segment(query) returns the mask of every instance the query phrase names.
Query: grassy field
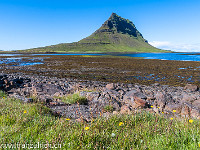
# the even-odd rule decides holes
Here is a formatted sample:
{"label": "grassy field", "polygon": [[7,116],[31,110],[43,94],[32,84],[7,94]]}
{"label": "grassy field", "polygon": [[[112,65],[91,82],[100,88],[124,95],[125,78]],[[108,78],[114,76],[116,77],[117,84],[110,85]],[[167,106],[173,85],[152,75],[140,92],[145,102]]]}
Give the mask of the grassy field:
{"label": "grassy field", "polygon": [[98,118],[89,123],[79,123],[69,118],[57,118],[53,116],[48,108],[39,103],[25,104],[20,102],[19,100],[7,98],[5,94],[1,92],[0,105],[0,123],[1,127],[0,134],[0,149],[13,149],[14,146],[26,149],[33,147],[44,147],[51,147],[48,149],[57,149],[54,147],[65,149],[114,149],[112,150],[121,149],[139,149],[137,150],[146,149],[152,150],[173,149],[184,149],[196,150],[200,148],[200,132],[199,128],[200,124],[199,120],[193,120],[173,118],[166,118],[163,114],[163,116],[143,112],[132,115],[123,115],[113,116],[109,119],[103,118]]}

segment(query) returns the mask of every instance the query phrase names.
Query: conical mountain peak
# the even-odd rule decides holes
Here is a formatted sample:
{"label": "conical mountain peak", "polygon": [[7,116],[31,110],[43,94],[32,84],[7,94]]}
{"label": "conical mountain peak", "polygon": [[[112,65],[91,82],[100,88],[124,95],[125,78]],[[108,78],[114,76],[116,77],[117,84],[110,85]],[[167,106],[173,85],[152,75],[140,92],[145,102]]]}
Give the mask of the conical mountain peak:
{"label": "conical mountain peak", "polygon": [[108,20],[106,20],[102,26],[96,31],[97,33],[102,32],[107,32],[118,33],[127,34],[131,36],[138,37],[139,37],[143,38],[141,33],[138,31],[133,23],[134,22],[132,22],[127,19],[125,19],[119,16],[115,13],[112,13]]}
{"label": "conical mountain peak", "polygon": [[143,38],[142,34],[138,31],[133,23],[127,19],[123,18],[115,13],[112,13],[110,17],[103,23],[101,27],[92,34],[89,36],[77,42],[71,43],[63,43],[55,45],[38,48],[34,49],[30,49],[29,51],[45,51],[50,52],[54,51],[73,52],[158,52],[162,51],[152,46]]}
{"label": "conical mountain peak", "polygon": [[116,13],[112,13],[110,17],[111,18],[115,17],[119,17]]}

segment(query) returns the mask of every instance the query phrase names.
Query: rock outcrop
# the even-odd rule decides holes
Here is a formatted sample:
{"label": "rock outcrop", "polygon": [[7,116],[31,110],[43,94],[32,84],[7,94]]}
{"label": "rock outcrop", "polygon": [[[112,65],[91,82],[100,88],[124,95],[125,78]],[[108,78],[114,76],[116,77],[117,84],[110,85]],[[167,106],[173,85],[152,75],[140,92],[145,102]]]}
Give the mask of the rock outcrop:
{"label": "rock outcrop", "polygon": [[[96,81],[80,81],[69,79],[60,79],[53,77],[52,78],[33,75],[33,76],[20,74],[12,74],[6,75],[4,74],[0,76],[0,87],[3,91],[7,92],[10,97],[14,97],[20,99],[24,102],[30,103],[34,101],[33,97],[37,98],[37,100],[43,103],[51,109],[53,114],[57,116],[61,116],[69,118],[76,119],[82,118],[84,120],[89,121],[93,118],[97,117],[101,115],[106,116],[110,116],[107,114],[119,114],[117,113],[125,114],[129,114],[133,113],[138,110],[143,109],[152,112],[161,114],[174,115],[185,117],[200,119],[200,92],[198,87],[194,85],[187,85],[184,87],[171,87],[166,85],[162,85],[154,84],[149,86],[134,84],[107,83]],[[80,97],[84,97],[87,99],[87,103],[80,104],[78,103],[70,104],[64,103],[60,97],[65,97],[74,93],[79,93]]]}

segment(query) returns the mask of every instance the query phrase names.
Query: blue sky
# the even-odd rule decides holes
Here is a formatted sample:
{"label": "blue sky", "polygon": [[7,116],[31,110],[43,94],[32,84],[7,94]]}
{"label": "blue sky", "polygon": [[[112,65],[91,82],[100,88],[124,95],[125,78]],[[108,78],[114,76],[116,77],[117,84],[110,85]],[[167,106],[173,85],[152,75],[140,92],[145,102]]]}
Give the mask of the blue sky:
{"label": "blue sky", "polygon": [[195,51],[200,52],[200,0],[108,0],[69,0],[0,0],[0,49],[5,50],[11,50],[24,49],[50,45],[61,43],[72,42],[78,41],[85,37],[87,37],[102,25],[104,21],[108,19],[112,12],[114,12],[123,17],[133,21],[137,28],[149,42],[151,44],[157,47],[165,49],[169,49],[177,51]]}

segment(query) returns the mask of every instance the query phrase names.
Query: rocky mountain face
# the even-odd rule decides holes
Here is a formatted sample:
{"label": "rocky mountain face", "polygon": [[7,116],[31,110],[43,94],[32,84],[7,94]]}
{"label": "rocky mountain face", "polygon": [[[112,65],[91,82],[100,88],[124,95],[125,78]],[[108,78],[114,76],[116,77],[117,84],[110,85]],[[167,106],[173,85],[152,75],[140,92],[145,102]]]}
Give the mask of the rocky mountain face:
{"label": "rocky mountain face", "polygon": [[[140,32],[138,31],[133,23],[127,19],[125,19],[119,16],[115,13],[112,13],[108,20],[105,21],[103,25],[90,36],[78,42],[81,43],[92,43],[99,44],[97,43],[104,44],[114,44],[127,46],[134,47],[144,46],[145,47],[152,47],[148,44],[147,40],[145,40]],[[142,43],[137,43],[140,42]]]}
{"label": "rocky mountain face", "polygon": [[109,32],[113,34],[117,33],[126,34],[127,34],[136,38],[140,38],[139,37],[142,39],[143,38],[142,34],[138,31],[133,23],[134,22],[132,22],[127,19],[125,19],[119,16],[115,13],[112,13],[112,14],[108,20],[106,21],[105,22],[100,29],[98,29],[95,33]]}

